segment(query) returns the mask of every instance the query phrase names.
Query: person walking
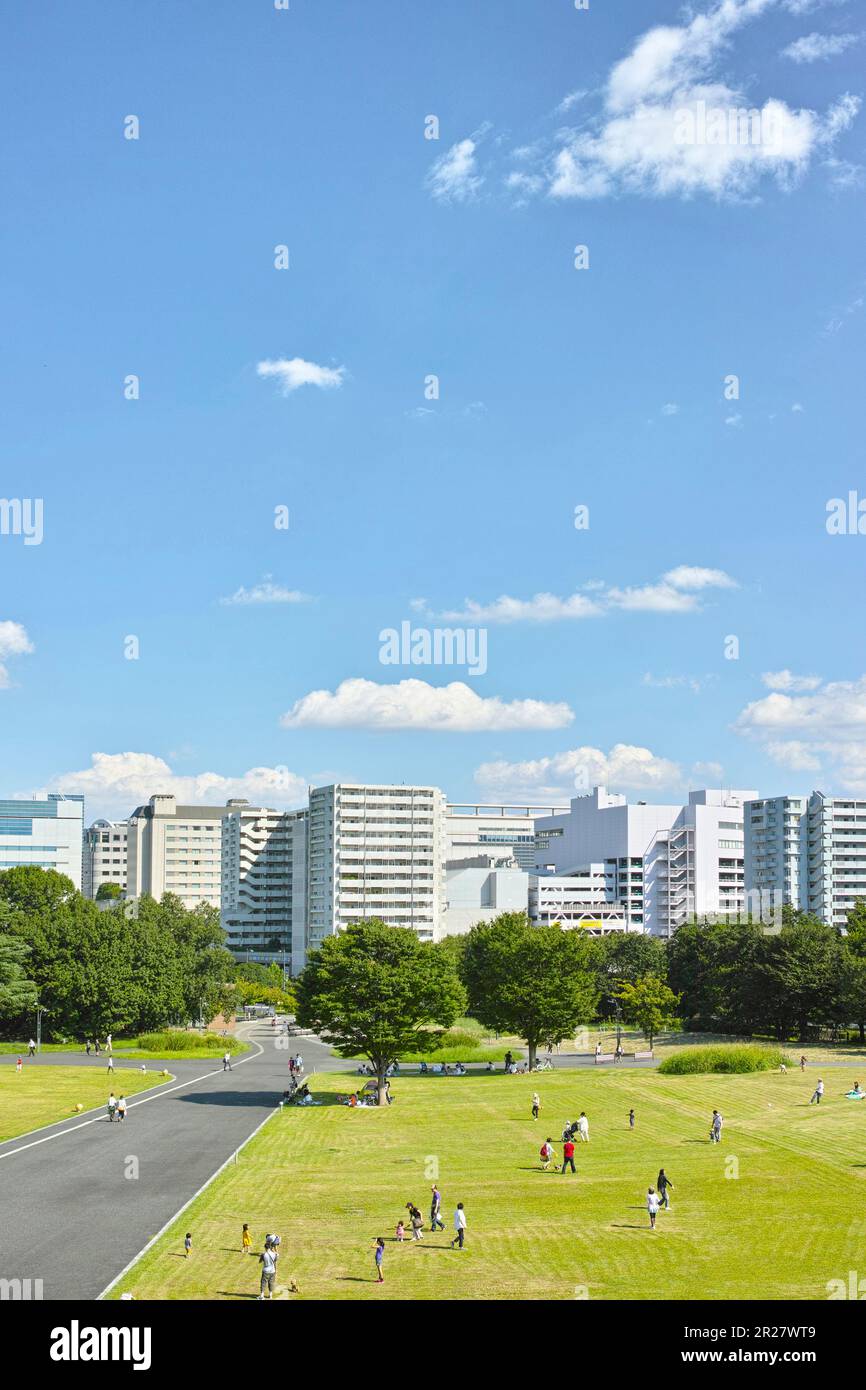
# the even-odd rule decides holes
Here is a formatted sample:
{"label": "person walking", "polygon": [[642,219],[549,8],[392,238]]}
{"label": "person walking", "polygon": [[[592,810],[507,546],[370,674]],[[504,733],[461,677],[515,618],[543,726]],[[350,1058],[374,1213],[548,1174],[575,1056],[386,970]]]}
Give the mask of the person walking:
{"label": "person walking", "polygon": [[801,1072],[804,1072],[806,1067],[806,1059],[805,1055],[801,1055],[799,1064],[800,1066]]}
{"label": "person walking", "polygon": [[28,1055],[31,1059],[35,1055],[36,1051],[36,1043],[31,1037],[28,1044]]}
{"label": "person walking", "polygon": [[107,1105],[109,1122],[114,1122],[115,1115],[117,1107],[117,1101],[113,1092],[111,1092],[108,1099]]}
{"label": "person walking", "polygon": [[720,1142],[723,1120],[721,1113],[714,1109],[711,1124],[710,1140],[717,1144]]}
{"label": "person walking", "polygon": [[623,1056],[623,1050],[621,1045],[618,1041],[615,1051],[614,1055],[614,1059],[617,1063],[621,1061]]}
{"label": "person walking", "polygon": [[543,1171],[548,1171],[553,1157],[553,1144],[549,1136],[542,1145],[539,1152],[542,1161],[541,1166]]}
{"label": "person walking", "polygon": [[19,1075],[22,1073],[23,1063],[20,1054],[16,1059],[16,1071]]}
{"label": "person walking", "polygon": [[454,1222],[455,1236],[451,1243],[452,1250],[455,1245],[461,1250],[464,1248],[465,1236],[467,1225],[463,1202],[458,1202],[454,1216]]}
{"label": "person walking", "polygon": [[107,1069],[107,1074],[113,1074],[114,1068],[113,1058],[110,1054],[108,1058]]}
{"label": "person walking", "polygon": [[635,1127],[635,1112],[633,1108],[629,1112],[629,1128],[633,1130]]}
{"label": "person walking", "polygon": [[248,1223],[244,1223],[242,1230],[242,1253],[246,1254],[250,1252],[252,1244],[252,1239]]}
{"label": "person walking", "polygon": [[187,1232],[184,1239],[185,1258],[189,1258],[191,1253],[192,1245],[192,1236],[190,1232]]}
{"label": "person walking", "polygon": [[538,1120],[541,1101],[537,1092],[533,1093],[531,1105],[532,1117],[534,1120]]}
{"label": "person walking", "polygon": [[127,1102],[125,1096],[123,1095],[118,1098],[117,1105],[118,1117],[120,1122],[124,1122],[126,1118],[127,1108]]}
{"label": "person walking", "polygon": [[431,1231],[435,1232],[437,1228],[444,1231],[445,1227],[444,1223],[441,1218],[441,1194],[438,1188],[438,1185],[434,1185],[431,1190],[431,1200],[430,1217]]}
{"label": "person walking", "polygon": [[581,1112],[578,1121],[578,1134],[581,1142],[589,1143],[589,1128],[588,1119],[584,1112]]}
{"label": "person walking", "polygon": [[659,1197],[666,1210],[670,1210],[670,1203],[669,1190],[672,1190],[674,1185],[667,1176],[663,1167],[659,1172],[656,1186]]}
{"label": "person walking", "polygon": [[597,1041],[595,1049],[595,1055],[597,1061],[601,1055],[602,1051],[601,1042]]}
{"label": "person walking", "polygon": [[85,1048],[86,1056],[89,1057],[91,1053],[91,1045],[89,1039],[86,1040]]}
{"label": "person walking", "polygon": [[231,1063],[231,1054],[227,1050],[223,1056],[223,1069],[224,1073],[232,1070]]}
{"label": "person walking", "polygon": [[106,1048],[108,1053],[111,1054],[112,1050],[112,1034],[108,1033],[106,1037]]}
{"label": "person walking", "polygon": [[810,1101],[810,1104],[814,1103],[820,1105],[825,1090],[823,1079],[818,1079],[816,1086]]}
{"label": "person walking", "polygon": [[258,1301],[264,1301],[266,1290],[271,1301],[274,1295],[278,1252],[274,1247],[266,1245],[259,1257],[259,1261],[261,1265],[260,1292],[258,1296]]}
{"label": "person walking", "polygon": [[375,1244],[375,1262],[377,1278],[376,1282],[380,1283],[384,1282],[383,1271],[383,1266],[385,1247],[385,1242],[383,1237],[377,1237]]}
{"label": "person walking", "polygon": [[573,1140],[570,1138],[563,1143],[563,1158],[561,1170],[562,1175],[566,1172],[569,1167],[572,1173],[576,1175],[576,1170],[574,1160],[574,1154],[575,1146]]}
{"label": "person walking", "polygon": [[299,1053],[296,1060],[297,1064],[297,1069],[299,1073],[303,1073],[304,1068],[302,1055]]}
{"label": "person walking", "polygon": [[98,1036],[95,1039],[95,1055],[98,1056],[100,1055],[100,1042]]}
{"label": "person walking", "polygon": [[649,1187],[646,1200],[646,1206],[650,1219],[650,1223],[651,1229],[656,1230],[656,1219],[659,1208],[659,1199],[653,1187]]}

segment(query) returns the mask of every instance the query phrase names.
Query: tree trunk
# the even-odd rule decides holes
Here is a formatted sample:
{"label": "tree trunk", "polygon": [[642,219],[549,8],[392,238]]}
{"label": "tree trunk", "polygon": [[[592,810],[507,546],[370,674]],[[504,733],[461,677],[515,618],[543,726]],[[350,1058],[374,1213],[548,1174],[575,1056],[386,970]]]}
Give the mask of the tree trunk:
{"label": "tree trunk", "polygon": [[528,1063],[530,1071],[534,1070],[536,1065],[537,1053],[537,1043],[532,1041],[528,1040]]}
{"label": "tree trunk", "polygon": [[379,1106],[387,1105],[387,1093],[386,1080],[387,1062],[377,1063],[377,1081],[378,1085],[377,1102]]}

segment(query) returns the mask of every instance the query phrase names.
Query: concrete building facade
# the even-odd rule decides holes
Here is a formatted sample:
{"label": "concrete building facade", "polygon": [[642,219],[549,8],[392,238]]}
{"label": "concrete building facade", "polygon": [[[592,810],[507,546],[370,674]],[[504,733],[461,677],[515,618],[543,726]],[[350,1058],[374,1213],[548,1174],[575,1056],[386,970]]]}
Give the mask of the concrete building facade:
{"label": "concrete building facade", "polygon": [[201,901],[218,908],[221,904],[222,821],[232,808],[232,801],[223,806],[198,806],[178,804],[174,795],[157,794],[135,810],[128,821],[127,854],[127,896],[136,898],[146,893],[158,900],[166,891],[176,894],[187,907],[194,907]]}
{"label": "concrete building facade", "polygon": [[82,870],[82,891],[85,897],[96,899],[100,885],[107,883],[117,883],[125,894],[127,886],[127,847],[128,825],[125,821],[115,822],[104,820],[97,820],[84,831]]}
{"label": "concrete building facade", "polygon": [[276,962],[295,974],[303,967],[305,956],[307,845],[307,810],[283,812],[235,800],[222,820],[221,849],[221,922],[228,935],[227,948],[240,958],[266,963]]}

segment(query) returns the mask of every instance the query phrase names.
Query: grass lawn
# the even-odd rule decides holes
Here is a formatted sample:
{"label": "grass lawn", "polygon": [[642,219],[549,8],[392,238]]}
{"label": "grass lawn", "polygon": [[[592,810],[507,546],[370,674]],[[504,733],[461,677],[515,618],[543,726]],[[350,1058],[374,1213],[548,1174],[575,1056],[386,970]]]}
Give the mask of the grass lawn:
{"label": "grass lawn", "polygon": [[[169,1060],[211,1060],[221,1058],[226,1050],[237,1056],[249,1051],[249,1045],[242,1040],[229,1035],[215,1043],[200,1047],[173,1048],[169,1045],[156,1049],[141,1049],[136,1046],[136,1038],[118,1038],[113,1041],[113,1055],[115,1059],[124,1059],[130,1062]],[[42,1044],[42,1053],[85,1054],[84,1043],[71,1042],[59,1044]],[[0,1042],[0,1053],[27,1056],[27,1043],[14,1043]],[[107,1058],[108,1054],[103,1047],[100,1053],[100,1058]]]}
{"label": "grass lawn", "polygon": [[109,1091],[128,1096],[159,1084],[161,1078],[155,1073],[144,1075],[135,1069],[117,1066],[110,1080],[104,1071],[89,1067],[56,1066],[29,1066],[25,1058],[21,1075],[17,1073],[14,1065],[3,1065],[0,1069],[0,1142],[20,1134],[73,1116],[77,1102],[87,1111],[106,1104]]}
{"label": "grass lawn", "polygon": [[[565,1072],[526,1077],[399,1078],[391,1085],[396,1103],[389,1109],[350,1109],[333,1104],[278,1113],[115,1288],[139,1299],[249,1299],[258,1293],[258,1264],[240,1253],[241,1225],[248,1221],[257,1251],[269,1229],[283,1237],[278,1286],[297,1278],[304,1299],[826,1299],[828,1283],[862,1267],[866,1227],[866,1104],[843,1097],[860,1073],[833,1069],[824,1075],[827,1092],[821,1108],[808,1104],[817,1074],[662,1077],[651,1071]],[[430,1183],[438,1171],[447,1231],[400,1246],[393,1230],[410,1198],[428,1215]],[[590,1119],[590,1144],[576,1146],[577,1175],[541,1172],[538,1148],[548,1134],[559,1156],[561,1129],[583,1109]],[[671,1210],[660,1214],[656,1233],[650,1231],[644,1202],[662,1164],[674,1184]],[[355,1084],[351,1075],[316,1076],[311,1089],[329,1101]],[[449,1250],[456,1201],[465,1203],[469,1233],[463,1253]],[[385,1285],[374,1284],[372,1243],[379,1234],[386,1238]],[[726,1117],[721,1145],[707,1141],[713,1107]],[[532,1122],[529,1103],[534,1088],[542,1095],[541,1120]],[[182,1259],[185,1231],[193,1234],[193,1255]],[[636,1129],[628,1128],[629,1108],[636,1109]]]}

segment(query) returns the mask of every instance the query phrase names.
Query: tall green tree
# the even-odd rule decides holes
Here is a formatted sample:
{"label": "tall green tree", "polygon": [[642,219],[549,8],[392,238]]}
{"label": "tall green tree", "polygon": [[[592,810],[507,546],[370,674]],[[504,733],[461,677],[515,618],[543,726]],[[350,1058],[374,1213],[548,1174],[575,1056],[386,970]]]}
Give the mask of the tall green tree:
{"label": "tall green tree", "polygon": [[420,941],[413,929],[389,926],[377,919],[368,919],[324,940],[296,981],[296,1017],[301,1026],[320,1032],[342,1057],[365,1056],[377,1073],[379,1105],[386,1103],[386,1075],[389,1065],[408,1051],[433,1052],[440,1043],[435,1026],[448,1028],[465,1008],[465,993],[448,961],[432,944]]}
{"label": "tall green tree", "polygon": [[27,967],[30,951],[25,942],[8,933],[0,932],[0,1020],[15,1019],[36,1006],[38,996],[35,982],[27,977]]}
{"label": "tall green tree", "polygon": [[461,974],[468,991],[470,1013],[484,1025],[498,1032],[514,1032],[526,1041],[530,1067],[534,1067],[540,1044],[554,1045],[573,1035],[578,1025],[592,1018],[598,998],[591,962],[591,942],[583,933],[562,928],[556,924],[531,926],[525,913],[503,913],[491,922],[474,926],[467,936]]}

